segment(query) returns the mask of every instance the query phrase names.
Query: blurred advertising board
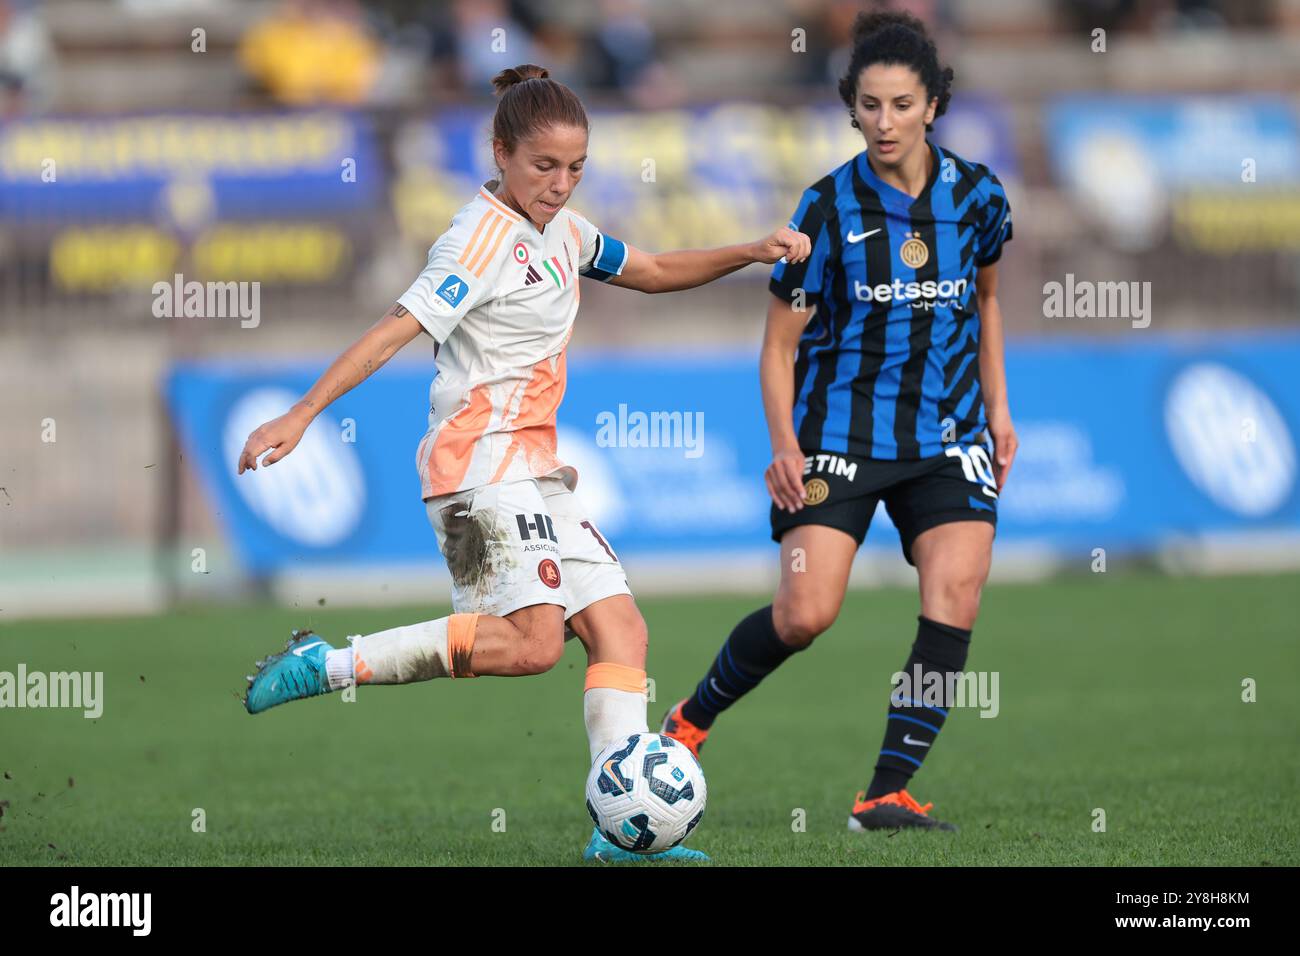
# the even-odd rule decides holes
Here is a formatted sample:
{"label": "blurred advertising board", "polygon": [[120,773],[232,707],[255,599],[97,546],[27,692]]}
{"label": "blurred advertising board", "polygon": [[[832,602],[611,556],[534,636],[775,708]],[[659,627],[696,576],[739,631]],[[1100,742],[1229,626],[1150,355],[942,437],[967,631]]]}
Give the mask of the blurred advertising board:
{"label": "blurred advertising board", "polygon": [[1158,245],[1169,234],[1184,249],[1218,256],[1300,248],[1300,116],[1292,102],[1280,96],[1252,95],[1138,97],[1095,94],[1061,96],[1048,104],[1046,116],[1047,143],[1055,178],[1069,189],[1080,207],[1118,247],[1138,252]]}
{"label": "blurred advertising board", "polygon": [[12,226],[17,258],[27,263],[48,263],[48,280],[54,292],[103,293],[142,286],[183,271],[206,280],[255,280],[271,284],[328,284],[349,273],[357,257],[356,220],[383,197],[386,172],[369,120],[340,112],[314,111],[251,115],[146,115],[96,118],[48,117],[19,119],[0,124],[0,227]]}
{"label": "blurred advertising board", "polygon": [[[459,108],[404,122],[394,134],[382,132],[364,114],[324,110],[259,114],[25,118],[0,123],[0,230],[11,226],[14,259],[55,293],[89,295],[144,288],[179,273],[201,281],[258,281],[268,285],[334,286],[347,281],[382,251],[371,240],[394,220],[404,241],[423,253],[482,182],[492,177],[489,108]],[[601,109],[593,112],[590,160],[574,205],[604,229],[649,249],[681,248],[748,240],[788,221],[802,190],[864,148],[842,107],[826,105],[793,107],[732,103],[673,110],[641,111]],[[973,96],[958,98],[937,128],[937,139],[970,159],[988,163],[1004,180],[1018,173],[1007,110],[999,100]]]}
{"label": "blurred advertising board", "polygon": [[[731,103],[647,112],[596,110],[590,114],[592,130],[584,176],[573,200],[574,206],[603,230],[649,248],[660,249],[714,245],[752,238],[788,221],[803,190],[865,148],[861,134],[852,128],[843,106],[784,107],[749,103]],[[392,189],[393,212],[407,238],[428,244],[445,229],[452,216],[494,172],[489,148],[491,113],[480,109],[458,109],[409,124],[397,139],[398,172]],[[1009,113],[999,99],[973,96],[955,99],[948,113],[936,126],[935,139],[967,159],[988,164],[1004,180],[1018,177]]]}
{"label": "blurred advertising board", "polygon": [[240,115],[150,115],[95,118],[49,117],[17,119],[0,124],[0,219],[24,221],[56,219],[166,221],[182,227],[195,218],[220,220],[340,214],[362,209],[373,201],[382,180],[371,129],[364,119],[342,113],[314,112]]}
{"label": "blurred advertising board", "polygon": [[[1025,545],[1085,560],[1092,549],[1137,554],[1202,536],[1300,532],[1294,423],[1300,420],[1300,336],[1262,334],[1228,339],[1143,335],[1122,346],[1094,340],[1010,344],[1006,360],[1021,451],[999,507],[999,545]],[[236,477],[234,466],[248,433],[298,400],[325,362],[288,367],[230,362],[176,365],[167,379],[166,393],[187,461],[199,472],[210,505],[248,572],[261,575],[304,566],[388,565],[429,561],[437,546],[420,499],[414,452],[424,432],[431,363],[396,362],[334,404],[313,424],[294,453],[268,469]],[[664,558],[771,549],[763,472],[771,457],[753,355],[575,353],[569,361],[568,391],[559,418],[560,456],[579,469],[579,497],[620,554]],[[897,539],[882,508],[864,547],[898,551]]]}

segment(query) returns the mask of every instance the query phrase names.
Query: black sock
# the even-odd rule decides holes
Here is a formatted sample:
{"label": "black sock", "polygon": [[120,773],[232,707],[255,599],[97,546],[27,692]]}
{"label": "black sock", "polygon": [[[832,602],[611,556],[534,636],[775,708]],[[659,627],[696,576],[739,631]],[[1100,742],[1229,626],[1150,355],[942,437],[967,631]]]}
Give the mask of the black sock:
{"label": "black sock", "polygon": [[781,641],[774,627],[771,605],[751,614],[738,623],[723,645],[710,669],[693,694],[683,705],[683,713],[687,720],[703,729],[708,729],[719,714],[733,704],[797,650]]}
{"label": "black sock", "polygon": [[[867,800],[904,788],[924,760],[946,719],[947,708],[891,694],[885,734],[873,777],[866,793]],[[937,679],[941,687],[947,687],[946,674],[962,671],[966,661],[972,631],[939,623],[920,616],[916,641],[903,670],[910,681],[914,682],[918,664],[925,684]],[[918,695],[922,688],[913,688]]]}

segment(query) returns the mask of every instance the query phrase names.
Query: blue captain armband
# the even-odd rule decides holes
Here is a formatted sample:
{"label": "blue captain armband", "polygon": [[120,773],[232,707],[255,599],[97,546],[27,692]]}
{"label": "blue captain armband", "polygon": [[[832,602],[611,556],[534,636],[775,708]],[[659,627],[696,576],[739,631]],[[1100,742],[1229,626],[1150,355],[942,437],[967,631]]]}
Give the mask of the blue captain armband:
{"label": "blue captain armband", "polygon": [[580,275],[604,282],[622,274],[626,264],[628,255],[627,246],[621,241],[602,233],[597,236],[596,252],[590,264],[580,271]]}

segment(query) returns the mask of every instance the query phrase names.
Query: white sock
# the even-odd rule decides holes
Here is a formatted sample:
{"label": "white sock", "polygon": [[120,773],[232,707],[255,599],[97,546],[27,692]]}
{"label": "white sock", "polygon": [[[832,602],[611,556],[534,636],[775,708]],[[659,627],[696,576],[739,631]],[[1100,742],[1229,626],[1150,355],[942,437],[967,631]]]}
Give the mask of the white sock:
{"label": "white sock", "polygon": [[613,741],[630,735],[648,732],[646,695],[607,687],[593,687],[584,692],[584,719],[592,760]]}
{"label": "white sock", "polygon": [[351,647],[329,650],[326,655],[326,670],[329,690],[334,691],[350,686],[355,683],[353,659],[353,651]]}
{"label": "white sock", "polygon": [[448,657],[448,617],[395,628],[355,638],[348,653],[354,656],[353,668],[358,682],[368,684],[403,684],[450,676],[451,670]]}

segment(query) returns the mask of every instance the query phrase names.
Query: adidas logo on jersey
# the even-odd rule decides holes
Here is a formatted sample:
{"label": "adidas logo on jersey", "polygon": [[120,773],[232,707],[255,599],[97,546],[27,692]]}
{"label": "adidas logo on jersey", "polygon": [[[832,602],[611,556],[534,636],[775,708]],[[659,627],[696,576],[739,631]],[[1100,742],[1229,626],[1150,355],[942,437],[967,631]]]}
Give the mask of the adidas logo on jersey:
{"label": "adidas logo on jersey", "polygon": [[526,275],[525,285],[529,286],[537,282],[541,281],[542,277],[535,267],[529,264]]}

